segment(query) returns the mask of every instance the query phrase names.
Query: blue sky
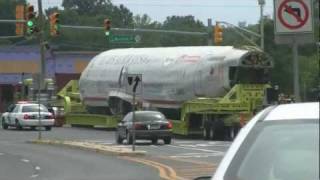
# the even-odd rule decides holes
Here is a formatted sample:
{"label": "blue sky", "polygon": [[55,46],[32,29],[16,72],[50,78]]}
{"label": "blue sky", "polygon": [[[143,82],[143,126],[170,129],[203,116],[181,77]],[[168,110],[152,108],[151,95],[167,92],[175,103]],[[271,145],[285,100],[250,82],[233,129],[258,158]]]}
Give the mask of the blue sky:
{"label": "blue sky", "polygon": [[[185,15],[193,15],[197,19],[201,20],[206,24],[208,18],[212,18],[213,21],[226,21],[233,24],[239,24],[237,23],[245,21],[249,24],[254,24],[258,22],[260,15],[260,9],[258,4],[258,0],[112,0],[113,3],[118,5],[123,4],[131,10],[135,14],[148,14],[152,19],[156,21],[163,22],[167,16],[176,15],[184,16]],[[63,0],[42,0],[44,8],[55,6],[60,6]],[[266,2],[264,15],[273,16],[273,0],[265,0]],[[27,0],[31,3],[36,5],[37,0]]]}

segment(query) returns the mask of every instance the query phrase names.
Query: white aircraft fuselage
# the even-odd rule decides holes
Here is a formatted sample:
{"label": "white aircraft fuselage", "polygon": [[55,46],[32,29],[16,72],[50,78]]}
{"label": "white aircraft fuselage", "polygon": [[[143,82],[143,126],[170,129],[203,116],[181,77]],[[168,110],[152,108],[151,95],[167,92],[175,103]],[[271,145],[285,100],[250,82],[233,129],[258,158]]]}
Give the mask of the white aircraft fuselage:
{"label": "white aircraft fuselage", "polygon": [[79,83],[80,92],[82,100],[87,106],[109,106],[109,99],[113,97],[119,98],[131,103],[131,95],[126,92],[125,82],[127,74],[142,74],[142,92],[137,95],[137,100],[145,105],[154,107],[173,108],[179,108],[183,102],[200,96],[205,97],[215,97],[223,95],[230,86],[229,67],[241,66],[245,58],[250,55],[250,51],[246,50],[236,49],[230,46],[221,46],[217,47],[211,46],[206,46],[202,47],[178,47],[156,48],[140,48],[116,49],[103,52],[93,58],[81,75]]}

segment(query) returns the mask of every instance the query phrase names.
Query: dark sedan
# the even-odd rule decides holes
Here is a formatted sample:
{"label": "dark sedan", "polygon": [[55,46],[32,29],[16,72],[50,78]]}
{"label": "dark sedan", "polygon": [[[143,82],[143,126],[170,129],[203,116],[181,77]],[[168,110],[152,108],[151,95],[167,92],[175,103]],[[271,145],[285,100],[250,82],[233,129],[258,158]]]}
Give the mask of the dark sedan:
{"label": "dark sedan", "polygon": [[172,136],[172,123],[166,119],[162,113],[154,111],[135,111],[135,119],[133,124],[133,112],[128,113],[118,125],[116,133],[116,140],[118,144],[122,143],[125,138],[128,144],[132,144],[133,140],[133,125],[134,123],[135,135],[136,139],[142,139],[151,140],[153,144],[157,143],[158,139],[163,139],[165,144],[170,144]]}

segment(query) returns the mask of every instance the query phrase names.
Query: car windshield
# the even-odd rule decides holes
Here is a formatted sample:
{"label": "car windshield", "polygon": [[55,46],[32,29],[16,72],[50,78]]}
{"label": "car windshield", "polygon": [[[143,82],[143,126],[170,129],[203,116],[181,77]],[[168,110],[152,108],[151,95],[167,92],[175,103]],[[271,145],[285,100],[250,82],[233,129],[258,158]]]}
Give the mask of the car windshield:
{"label": "car windshield", "polygon": [[136,113],[136,115],[134,116],[136,116],[135,120],[140,122],[155,121],[161,121],[165,120],[165,118],[162,114],[155,112],[142,112],[140,113]]}
{"label": "car windshield", "polygon": [[[39,112],[39,105],[27,105],[25,106],[22,107],[22,112]],[[40,107],[41,112],[48,112],[47,108],[42,105]]]}
{"label": "car windshield", "polygon": [[318,179],[319,171],[319,127],[318,122],[311,120],[302,121],[276,121],[260,122],[247,137],[232,162],[224,178],[226,180],[313,180]]}

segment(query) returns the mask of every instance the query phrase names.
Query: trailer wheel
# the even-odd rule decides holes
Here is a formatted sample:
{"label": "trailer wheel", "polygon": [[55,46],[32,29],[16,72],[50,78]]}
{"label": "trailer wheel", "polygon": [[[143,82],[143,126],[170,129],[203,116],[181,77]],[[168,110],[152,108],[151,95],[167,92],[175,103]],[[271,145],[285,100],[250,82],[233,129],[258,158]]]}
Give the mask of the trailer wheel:
{"label": "trailer wheel", "polygon": [[232,138],[234,139],[237,135],[239,131],[241,128],[240,123],[234,123],[233,126],[232,131],[233,129],[233,134]]}
{"label": "trailer wheel", "polygon": [[166,137],[163,139],[164,143],[165,144],[171,144],[171,137]]}
{"label": "trailer wheel", "polygon": [[118,132],[116,132],[116,143],[118,144],[122,144],[123,142],[123,140]]}
{"label": "trailer wheel", "polygon": [[158,138],[153,138],[151,139],[152,143],[153,144],[157,144],[158,140]]}
{"label": "trailer wheel", "polygon": [[225,131],[224,122],[221,120],[216,120],[213,124],[212,128],[211,128],[213,131],[213,135],[212,139],[214,140],[218,140],[223,141],[224,139]]}
{"label": "trailer wheel", "polygon": [[209,140],[210,138],[210,129],[208,127],[204,127],[203,130],[203,139],[205,140]]}

